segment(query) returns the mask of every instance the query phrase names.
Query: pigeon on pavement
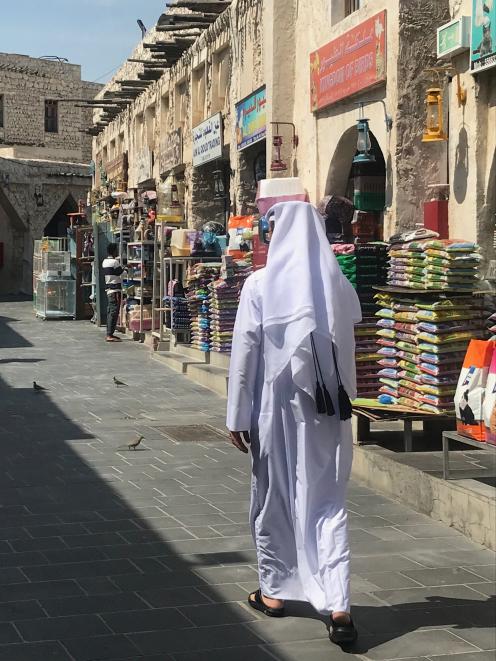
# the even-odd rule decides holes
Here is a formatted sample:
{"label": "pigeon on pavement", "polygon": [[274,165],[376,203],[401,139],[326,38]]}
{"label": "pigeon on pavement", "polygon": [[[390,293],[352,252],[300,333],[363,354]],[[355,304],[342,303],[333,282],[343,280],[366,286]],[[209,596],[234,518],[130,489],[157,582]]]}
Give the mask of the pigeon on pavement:
{"label": "pigeon on pavement", "polygon": [[144,441],[144,437],[141,435],[139,435],[135,440],[131,441],[128,445],[128,449],[131,450],[131,449],[136,450],[136,449],[140,444],[143,439]]}
{"label": "pigeon on pavement", "polygon": [[47,389],[42,386],[36,383],[36,381],[33,381],[33,387],[34,391],[39,392],[44,391]]}
{"label": "pigeon on pavement", "polygon": [[113,379],[115,385],[118,386],[127,386],[127,384],[121,381],[114,376]]}

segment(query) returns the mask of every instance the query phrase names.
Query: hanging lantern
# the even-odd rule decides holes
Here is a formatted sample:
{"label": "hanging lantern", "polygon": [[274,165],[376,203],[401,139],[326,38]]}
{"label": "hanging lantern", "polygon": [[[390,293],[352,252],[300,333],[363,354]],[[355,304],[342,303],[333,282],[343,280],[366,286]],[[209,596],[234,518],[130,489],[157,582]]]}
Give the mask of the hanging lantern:
{"label": "hanging lantern", "polygon": [[213,171],[214,183],[214,200],[223,200],[226,198],[226,194],[224,178],[224,174],[223,169],[219,168]]}
{"label": "hanging lantern", "polygon": [[426,102],[427,110],[427,115],[426,130],[422,139],[423,142],[432,142],[447,141],[447,136],[443,129],[443,98],[441,88],[433,87],[427,90]]}
{"label": "hanging lantern", "polygon": [[181,206],[179,198],[178,187],[176,183],[171,184],[171,193],[170,208],[174,210],[182,209],[181,208]]}
{"label": "hanging lantern", "polygon": [[369,127],[369,120],[366,118],[360,118],[357,122],[358,139],[357,140],[357,150],[358,154],[356,154],[353,160],[353,164],[364,163],[372,163],[376,161],[375,157],[371,152],[372,147],[371,143]]}
{"label": "hanging lantern", "polygon": [[279,172],[287,170],[287,164],[282,161],[281,154],[281,149],[283,144],[283,140],[282,136],[278,135],[274,135],[273,140],[273,145],[274,151],[272,163],[270,168],[272,172]]}

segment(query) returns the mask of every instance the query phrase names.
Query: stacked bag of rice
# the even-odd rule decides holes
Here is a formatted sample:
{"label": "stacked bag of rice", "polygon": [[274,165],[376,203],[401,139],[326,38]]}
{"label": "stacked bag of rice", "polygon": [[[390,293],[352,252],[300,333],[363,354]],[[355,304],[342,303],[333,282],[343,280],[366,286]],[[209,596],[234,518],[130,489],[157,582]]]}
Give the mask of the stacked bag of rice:
{"label": "stacked bag of rice", "polygon": [[392,244],[389,251],[390,261],[390,266],[387,279],[388,284],[395,286],[416,289],[425,289],[424,280],[425,257],[423,249],[423,242],[419,241],[412,241],[405,243]]}
{"label": "stacked bag of rice", "polygon": [[388,278],[389,285],[421,290],[430,289],[453,290],[472,290],[477,288],[478,280],[478,269],[481,258],[478,246],[474,243],[457,240],[426,239],[392,244],[390,250],[391,263]]}
{"label": "stacked bag of rice", "polygon": [[389,396],[392,402],[412,408],[437,413],[453,412],[454,407],[453,400],[460,366],[469,342],[473,337],[480,337],[482,329],[482,303],[480,299],[454,295],[437,297],[381,293],[376,295],[378,306],[377,337],[379,360],[380,393]]}

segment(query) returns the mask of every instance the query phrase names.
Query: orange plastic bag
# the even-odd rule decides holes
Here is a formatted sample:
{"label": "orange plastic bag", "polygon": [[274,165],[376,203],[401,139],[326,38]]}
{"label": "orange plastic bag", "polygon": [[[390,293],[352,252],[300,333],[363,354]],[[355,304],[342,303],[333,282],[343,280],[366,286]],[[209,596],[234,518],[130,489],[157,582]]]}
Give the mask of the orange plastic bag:
{"label": "orange plastic bag", "polygon": [[483,407],[489,368],[496,343],[492,341],[471,340],[464,360],[457,387],[454,400],[457,419],[457,431],[461,434],[482,442],[486,441]]}

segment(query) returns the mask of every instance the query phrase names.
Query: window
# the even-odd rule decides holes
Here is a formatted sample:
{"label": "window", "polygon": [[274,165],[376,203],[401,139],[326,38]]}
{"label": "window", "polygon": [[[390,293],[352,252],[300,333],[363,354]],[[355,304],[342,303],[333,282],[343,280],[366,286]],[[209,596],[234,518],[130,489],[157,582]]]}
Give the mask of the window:
{"label": "window", "polygon": [[58,102],[51,100],[45,100],[45,132],[54,133],[58,133]]}
{"label": "window", "polygon": [[192,124],[195,126],[202,122],[205,116],[206,85],[205,82],[205,64],[202,65],[193,72],[192,80],[193,102],[193,111]]}
{"label": "window", "polygon": [[137,150],[141,150],[143,146],[144,117],[143,113],[136,116],[135,123],[135,146]]}
{"label": "window", "polygon": [[0,128],[3,128],[4,126],[4,96],[2,95],[0,95]]}
{"label": "window", "polygon": [[168,129],[169,125],[170,100],[168,94],[161,96],[161,111],[160,124],[162,133],[166,133]]}
{"label": "window", "polygon": [[230,68],[229,58],[230,54],[229,48],[226,48],[215,54],[213,59],[212,108],[213,113],[226,110],[226,102],[229,96]]}
{"label": "window", "polygon": [[187,116],[187,104],[188,104],[186,83],[183,82],[176,85],[175,92],[175,127],[184,129]]}
{"label": "window", "polygon": [[345,16],[347,16],[351,14],[360,9],[364,2],[364,0],[345,0]]}
{"label": "window", "polygon": [[146,108],[145,115],[145,123],[146,139],[146,143],[151,150],[154,151],[155,135],[155,123],[156,109],[155,105],[151,105]]}

